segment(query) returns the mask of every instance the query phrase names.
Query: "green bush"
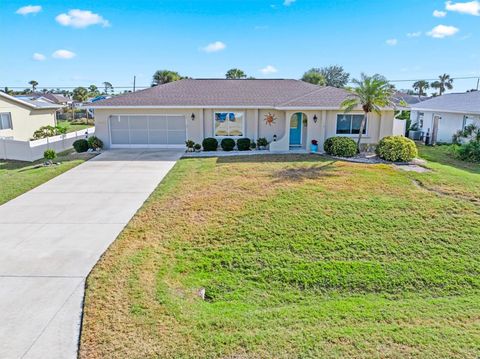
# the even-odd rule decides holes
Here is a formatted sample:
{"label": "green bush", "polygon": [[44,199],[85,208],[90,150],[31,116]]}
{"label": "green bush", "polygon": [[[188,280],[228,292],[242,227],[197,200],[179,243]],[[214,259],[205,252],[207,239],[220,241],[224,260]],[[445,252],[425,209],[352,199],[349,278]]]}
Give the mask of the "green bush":
{"label": "green bush", "polygon": [[252,150],[256,149],[257,145],[255,141],[253,140],[252,139],[250,146],[250,147]]}
{"label": "green bush", "polygon": [[200,151],[202,146],[200,144],[196,143],[195,145],[194,143],[194,148],[196,151]]}
{"label": "green bush", "polygon": [[214,138],[205,138],[202,142],[202,146],[204,150],[205,151],[217,151],[218,145],[218,141]]}
{"label": "green bush", "polygon": [[229,138],[223,138],[220,144],[221,148],[225,151],[231,151],[233,150],[235,146],[235,142],[233,139]]}
{"label": "green bush", "polygon": [[339,136],[333,137],[327,139],[324,144],[324,149],[327,154],[335,156],[346,157],[354,157],[357,153],[357,146],[355,142],[352,138],[346,137]]}
{"label": "green bush", "polygon": [[457,147],[455,153],[458,158],[464,161],[475,162],[480,162],[480,141],[477,141],[473,140],[469,142]]}
{"label": "green bush", "polygon": [[51,149],[48,149],[44,151],[44,159],[48,161],[50,161],[54,160],[57,156],[55,150]]}
{"label": "green bush", "polygon": [[185,141],[185,142],[187,149],[189,149],[190,150],[194,148],[195,142],[191,140],[189,140]]}
{"label": "green bush", "polygon": [[414,141],[403,136],[389,136],[382,138],[376,148],[376,152],[379,157],[388,161],[397,162],[407,162],[418,156],[417,148]]}
{"label": "green bush", "polygon": [[89,145],[87,140],[83,139],[78,139],[80,140],[76,140],[72,145],[76,152],[78,153],[85,152],[89,149]]}
{"label": "green bush", "polygon": [[96,150],[97,149],[102,149],[103,147],[103,143],[99,138],[95,136],[92,136],[87,139],[88,144],[89,148]]}
{"label": "green bush", "polygon": [[257,143],[257,147],[267,147],[269,143],[268,144],[268,140],[264,137],[260,137],[262,138],[258,138]]}
{"label": "green bush", "polygon": [[248,138],[242,138],[237,140],[237,147],[239,151],[246,151],[250,150],[251,142],[252,141]]}

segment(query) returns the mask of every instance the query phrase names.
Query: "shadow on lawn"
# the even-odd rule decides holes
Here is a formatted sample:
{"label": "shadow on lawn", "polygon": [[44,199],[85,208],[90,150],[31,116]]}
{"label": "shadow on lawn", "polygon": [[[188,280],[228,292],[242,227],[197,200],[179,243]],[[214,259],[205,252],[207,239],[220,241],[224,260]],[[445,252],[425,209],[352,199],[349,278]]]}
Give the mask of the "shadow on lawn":
{"label": "shadow on lawn", "polygon": [[253,155],[217,157],[215,162],[218,164],[241,163],[270,163],[293,162],[316,162],[320,163],[330,161],[327,159],[319,157],[321,156],[310,154],[259,154],[257,155]]}
{"label": "shadow on lawn", "polygon": [[323,165],[319,165],[308,167],[294,167],[286,168],[276,171],[272,172],[272,176],[275,180],[274,183],[294,182],[295,183],[301,182],[307,180],[313,180],[321,178],[330,177],[336,177],[342,175],[336,171],[335,161],[328,163]]}

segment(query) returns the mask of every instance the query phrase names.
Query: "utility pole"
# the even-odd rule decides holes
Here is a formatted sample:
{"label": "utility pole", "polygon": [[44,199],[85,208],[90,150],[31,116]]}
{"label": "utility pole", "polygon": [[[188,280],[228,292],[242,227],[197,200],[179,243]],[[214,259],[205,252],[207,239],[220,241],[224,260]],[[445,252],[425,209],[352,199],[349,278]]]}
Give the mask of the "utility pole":
{"label": "utility pole", "polygon": [[479,90],[480,78],[480,76],[477,80],[477,84],[476,88],[477,92]]}
{"label": "utility pole", "polygon": [[[133,92],[137,91],[136,90],[136,75],[134,75],[133,88]],[[477,87],[478,89],[478,85],[477,83]]]}

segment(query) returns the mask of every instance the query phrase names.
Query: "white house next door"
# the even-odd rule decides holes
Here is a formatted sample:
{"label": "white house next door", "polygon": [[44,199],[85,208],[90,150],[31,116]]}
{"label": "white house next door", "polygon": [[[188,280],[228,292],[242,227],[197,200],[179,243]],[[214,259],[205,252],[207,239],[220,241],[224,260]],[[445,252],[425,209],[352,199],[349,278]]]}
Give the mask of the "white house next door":
{"label": "white house next door", "polygon": [[112,148],[131,147],[143,147],[147,148],[154,147],[160,148],[177,147],[184,147],[186,139],[186,123],[184,115],[115,115],[109,118],[110,143]]}

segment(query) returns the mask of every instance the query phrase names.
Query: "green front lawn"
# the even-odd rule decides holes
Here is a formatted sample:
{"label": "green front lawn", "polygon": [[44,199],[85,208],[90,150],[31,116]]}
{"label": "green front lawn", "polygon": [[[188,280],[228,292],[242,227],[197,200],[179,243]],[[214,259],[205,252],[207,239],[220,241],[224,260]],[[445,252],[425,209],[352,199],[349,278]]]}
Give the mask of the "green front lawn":
{"label": "green front lawn", "polygon": [[58,158],[54,161],[62,163],[59,165],[44,167],[37,167],[43,163],[43,159],[32,163],[28,162],[4,160],[0,160],[0,205],[30,190],[68,170],[82,163],[94,155],[88,154],[75,154],[72,149],[58,155]]}
{"label": "green front lawn", "polygon": [[[181,159],[107,252],[88,277],[80,352],[80,358],[409,358],[477,358],[480,352],[480,177],[477,172],[431,162],[431,173],[404,172],[387,165],[368,165],[329,160],[311,155],[291,155],[224,158]],[[205,287],[205,301],[197,294]]]}
{"label": "green front lawn", "polygon": [[72,124],[68,121],[59,121],[58,120],[57,125],[68,128],[67,129],[67,133],[83,130],[89,128],[93,126],[89,124]]}

